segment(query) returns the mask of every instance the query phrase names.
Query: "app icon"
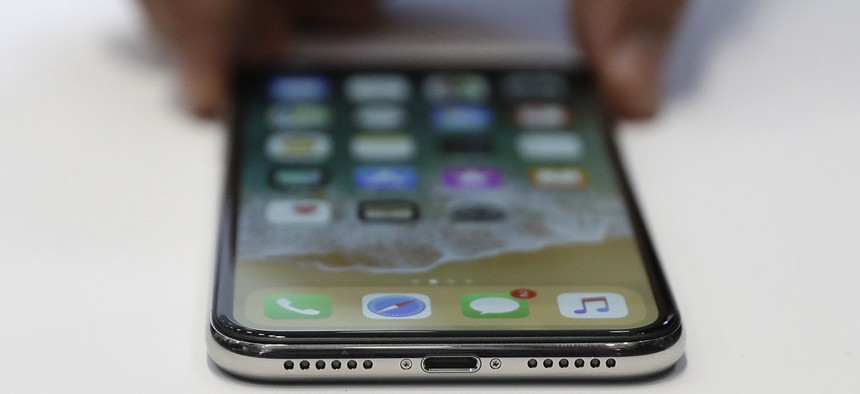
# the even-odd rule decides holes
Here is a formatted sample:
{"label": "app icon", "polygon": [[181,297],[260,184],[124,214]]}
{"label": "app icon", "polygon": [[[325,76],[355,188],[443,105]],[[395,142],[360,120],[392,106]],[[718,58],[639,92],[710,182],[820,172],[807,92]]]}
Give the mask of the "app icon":
{"label": "app icon", "polygon": [[445,187],[451,189],[468,189],[472,190],[483,189],[491,189],[500,187],[503,182],[503,175],[498,169],[491,167],[454,167],[444,169],[442,175],[442,182]]}
{"label": "app icon", "polygon": [[328,136],[319,132],[284,132],[270,136],[266,143],[266,151],[270,158],[276,161],[298,163],[308,163],[321,162],[328,158],[332,150],[332,142]]}
{"label": "app icon", "polygon": [[328,82],[325,78],[317,76],[301,76],[293,75],[291,76],[282,76],[273,78],[269,86],[269,94],[272,99],[288,101],[289,100],[304,100],[308,101],[321,100],[328,98],[330,89]]}
{"label": "app icon", "polygon": [[579,136],[570,132],[525,132],[518,135],[516,142],[516,148],[521,158],[525,160],[534,161],[573,161],[581,158],[584,152],[583,142]]}
{"label": "app icon", "polygon": [[443,152],[456,154],[463,153],[492,153],[494,148],[493,140],[483,135],[469,135],[463,136],[459,136],[442,138],[439,144],[440,148]]}
{"label": "app icon", "polygon": [[441,104],[433,105],[430,109],[430,118],[434,128],[441,131],[456,131],[473,132],[486,130],[490,125],[492,121],[492,114],[490,110],[486,105],[474,103],[459,103],[455,104]]}
{"label": "app icon", "polygon": [[412,93],[412,88],[410,82],[405,76],[396,74],[357,74],[348,78],[345,83],[345,96],[350,100],[355,102],[366,101],[403,101],[409,99]]}
{"label": "app icon", "polygon": [[523,72],[509,74],[504,77],[501,82],[501,90],[504,97],[510,100],[551,100],[565,98],[568,94],[568,86],[566,78],[560,74],[549,72]]}
{"label": "app icon", "polygon": [[450,210],[450,217],[453,222],[467,223],[470,222],[497,222],[505,220],[507,217],[505,210],[493,204],[474,202],[456,202]]}
{"label": "app icon", "polygon": [[401,128],[405,126],[407,118],[406,110],[402,106],[385,104],[369,104],[360,106],[353,111],[353,120],[357,127],[364,130],[388,130]]}
{"label": "app icon", "polygon": [[373,319],[422,319],[431,316],[431,309],[429,297],[422,294],[369,294],[362,297],[363,313],[365,317]]}
{"label": "app icon", "polygon": [[483,76],[473,73],[442,73],[430,75],[426,78],[423,85],[425,98],[430,101],[483,101],[488,99],[490,91],[489,83]]}
{"label": "app icon", "polygon": [[331,316],[332,312],[332,301],[327,295],[319,294],[273,294],[265,298],[264,305],[264,315],[272,319],[323,319]]}
{"label": "app icon", "polygon": [[461,309],[464,316],[472,318],[522,318],[529,315],[529,305],[527,299],[516,298],[507,293],[472,293],[461,296]]}
{"label": "app icon", "polygon": [[384,201],[364,201],[359,204],[359,218],[364,221],[371,222],[385,222],[389,223],[410,222],[418,219],[419,215],[418,206],[414,203],[409,201],[389,200]]}
{"label": "app icon", "polygon": [[270,180],[273,187],[282,190],[290,190],[314,187],[322,186],[326,182],[328,177],[326,171],[321,168],[276,168],[271,172]]}
{"label": "app icon", "polygon": [[324,128],[329,126],[332,118],[330,110],[326,105],[307,103],[296,104],[286,103],[274,104],[270,109],[269,114],[270,123],[275,127],[280,128]]}
{"label": "app icon", "polygon": [[405,134],[362,134],[355,136],[351,141],[350,146],[350,150],[354,158],[363,161],[402,161],[411,159],[415,155],[416,147],[413,138]]}
{"label": "app icon", "polygon": [[557,300],[560,312],[564,317],[571,318],[622,318],[628,315],[628,310],[626,302],[622,295],[615,293],[566,293],[558,295]]}
{"label": "app icon", "polygon": [[584,187],[588,182],[588,178],[585,170],[574,166],[538,166],[530,169],[528,173],[528,177],[530,184],[538,188],[555,189],[572,189]]}
{"label": "app icon", "polygon": [[283,199],[270,201],[266,207],[266,217],[269,223],[278,225],[283,224],[319,224],[329,222],[332,217],[331,205],[326,201],[314,199]]}
{"label": "app icon", "polygon": [[569,109],[561,104],[555,103],[531,103],[517,105],[514,109],[513,118],[518,127],[525,128],[560,128],[568,126],[572,119]]}
{"label": "app icon", "polygon": [[416,172],[412,167],[406,166],[361,166],[355,169],[354,176],[354,180],[357,187],[364,190],[391,191],[409,190],[416,188],[417,178]]}

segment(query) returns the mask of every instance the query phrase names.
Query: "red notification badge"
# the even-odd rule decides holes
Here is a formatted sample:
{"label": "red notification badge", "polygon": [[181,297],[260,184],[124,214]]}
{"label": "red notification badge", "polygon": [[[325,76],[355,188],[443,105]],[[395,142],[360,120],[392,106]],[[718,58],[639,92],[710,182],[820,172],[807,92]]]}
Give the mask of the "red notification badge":
{"label": "red notification badge", "polygon": [[537,294],[536,292],[530,289],[516,289],[510,292],[511,296],[521,299],[529,299],[534,298]]}

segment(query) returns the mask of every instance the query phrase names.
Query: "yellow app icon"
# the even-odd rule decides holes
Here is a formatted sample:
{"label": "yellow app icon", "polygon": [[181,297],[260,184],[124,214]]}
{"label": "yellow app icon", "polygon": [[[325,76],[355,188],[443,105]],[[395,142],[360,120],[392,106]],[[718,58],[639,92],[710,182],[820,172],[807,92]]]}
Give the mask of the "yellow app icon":
{"label": "yellow app icon", "polygon": [[308,163],[325,161],[330,155],[332,150],[332,142],[328,136],[319,132],[285,132],[271,136],[266,143],[266,149],[267,153],[272,160],[283,162]]}

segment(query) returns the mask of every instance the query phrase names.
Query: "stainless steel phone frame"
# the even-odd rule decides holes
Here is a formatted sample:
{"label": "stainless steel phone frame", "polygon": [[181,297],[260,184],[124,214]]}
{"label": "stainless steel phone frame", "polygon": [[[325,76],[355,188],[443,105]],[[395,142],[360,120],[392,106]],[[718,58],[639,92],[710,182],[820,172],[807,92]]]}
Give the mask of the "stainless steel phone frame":
{"label": "stainless steel phone frame", "polygon": [[[209,357],[219,366],[228,372],[243,378],[272,381],[387,380],[482,380],[525,379],[606,379],[631,378],[655,374],[672,367],[683,355],[685,337],[677,311],[616,151],[610,117],[605,122],[607,143],[634,229],[658,302],[663,308],[659,320],[644,330],[606,331],[602,333],[569,331],[565,333],[524,333],[520,337],[492,331],[468,333],[471,335],[452,336],[442,333],[364,332],[329,333],[325,335],[310,333],[287,336],[283,333],[259,332],[240,326],[224,315],[218,316],[216,305],[219,301],[232,304],[231,270],[234,256],[234,241],[243,109],[240,105],[233,117],[228,175],[220,227],[216,284],[207,342]],[[422,369],[422,360],[429,356],[471,356],[477,359],[477,368],[470,371],[433,372]],[[235,103],[241,103],[244,80],[240,76],[237,80]],[[427,70],[446,69],[451,67],[420,67]],[[254,74],[265,74],[273,70],[255,70]],[[349,361],[355,361],[355,368],[348,368]],[[340,362],[340,368],[332,368],[334,362]],[[405,67],[403,71],[410,71],[415,67]]]}
{"label": "stainless steel phone frame", "polygon": [[[614,379],[643,377],[663,371],[673,366],[682,357],[684,350],[684,335],[680,327],[668,337],[635,342],[601,343],[498,343],[494,344],[402,345],[373,344],[331,345],[315,344],[307,345],[267,344],[239,340],[224,334],[212,327],[206,341],[210,358],[223,369],[239,377],[270,381],[296,381],[319,382],[334,380],[508,380],[549,379]],[[475,356],[479,360],[477,369],[470,371],[433,372],[422,369],[422,359],[426,356],[446,355]],[[301,357],[302,354],[318,354],[322,352],[339,354],[343,357]],[[403,357],[360,356],[374,353],[402,353]],[[533,355],[525,357],[508,356],[512,350]],[[356,361],[356,369],[347,368],[348,361]],[[337,370],[331,366],[336,360],[341,365]],[[614,360],[614,367],[607,367],[607,360]],[[288,361],[293,363],[291,370],[284,367]],[[303,370],[300,365],[304,360],[309,367]],[[371,361],[371,368],[364,368],[365,361]],[[563,359],[568,361],[565,367],[560,366]],[[637,354],[648,348],[648,354]],[[577,367],[577,360],[582,360],[582,366]],[[547,360],[551,361],[550,367],[544,366]],[[316,368],[321,360],[323,368]],[[533,368],[528,362],[536,363]]]}

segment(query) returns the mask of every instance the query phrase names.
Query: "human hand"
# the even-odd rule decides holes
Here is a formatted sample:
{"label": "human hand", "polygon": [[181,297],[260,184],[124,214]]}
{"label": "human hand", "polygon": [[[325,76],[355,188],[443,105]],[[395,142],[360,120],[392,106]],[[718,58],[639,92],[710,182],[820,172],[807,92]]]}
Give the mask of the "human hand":
{"label": "human hand", "polygon": [[[378,14],[375,0],[291,0],[140,0],[153,25],[173,46],[178,56],[183,90],[189,107],[197,116],[210,117],[223,113],[227,104],[228,82],[231,69],[240,59],[274,57],[284,52],[292,31],[297,24],[351,26],[361,25],[375,20]],[[663,79],[663,59],[685,0],[578,0],[572,8],[575,34],[597,76],[600,94],[612,112],[624,118],[646,118],[656,113],[661,103]]]}
{"label": "human hand", "polygon": [[597,77],[599,91],[605,103],[615,115],[625,118],[645,118],[653,116],[658,110],[662,101],[664,59],[676,25],[686,0],[578,0],[572,9],[575,34]]}
{"label": "human hand", "polygon": [[378,15],[375,0],[160,0],[139,0],[153,27],[172,48],[177,56],[183,95],[187,105],[194,114],[201,117],[213,117],[223,114],[227,107],[229,79],[233,66],[246,59],[276,59],[288,49],[290,36],[295,28],[303,26],[324,27],[330,25],[342,28],[357,27],[374,21]]}

